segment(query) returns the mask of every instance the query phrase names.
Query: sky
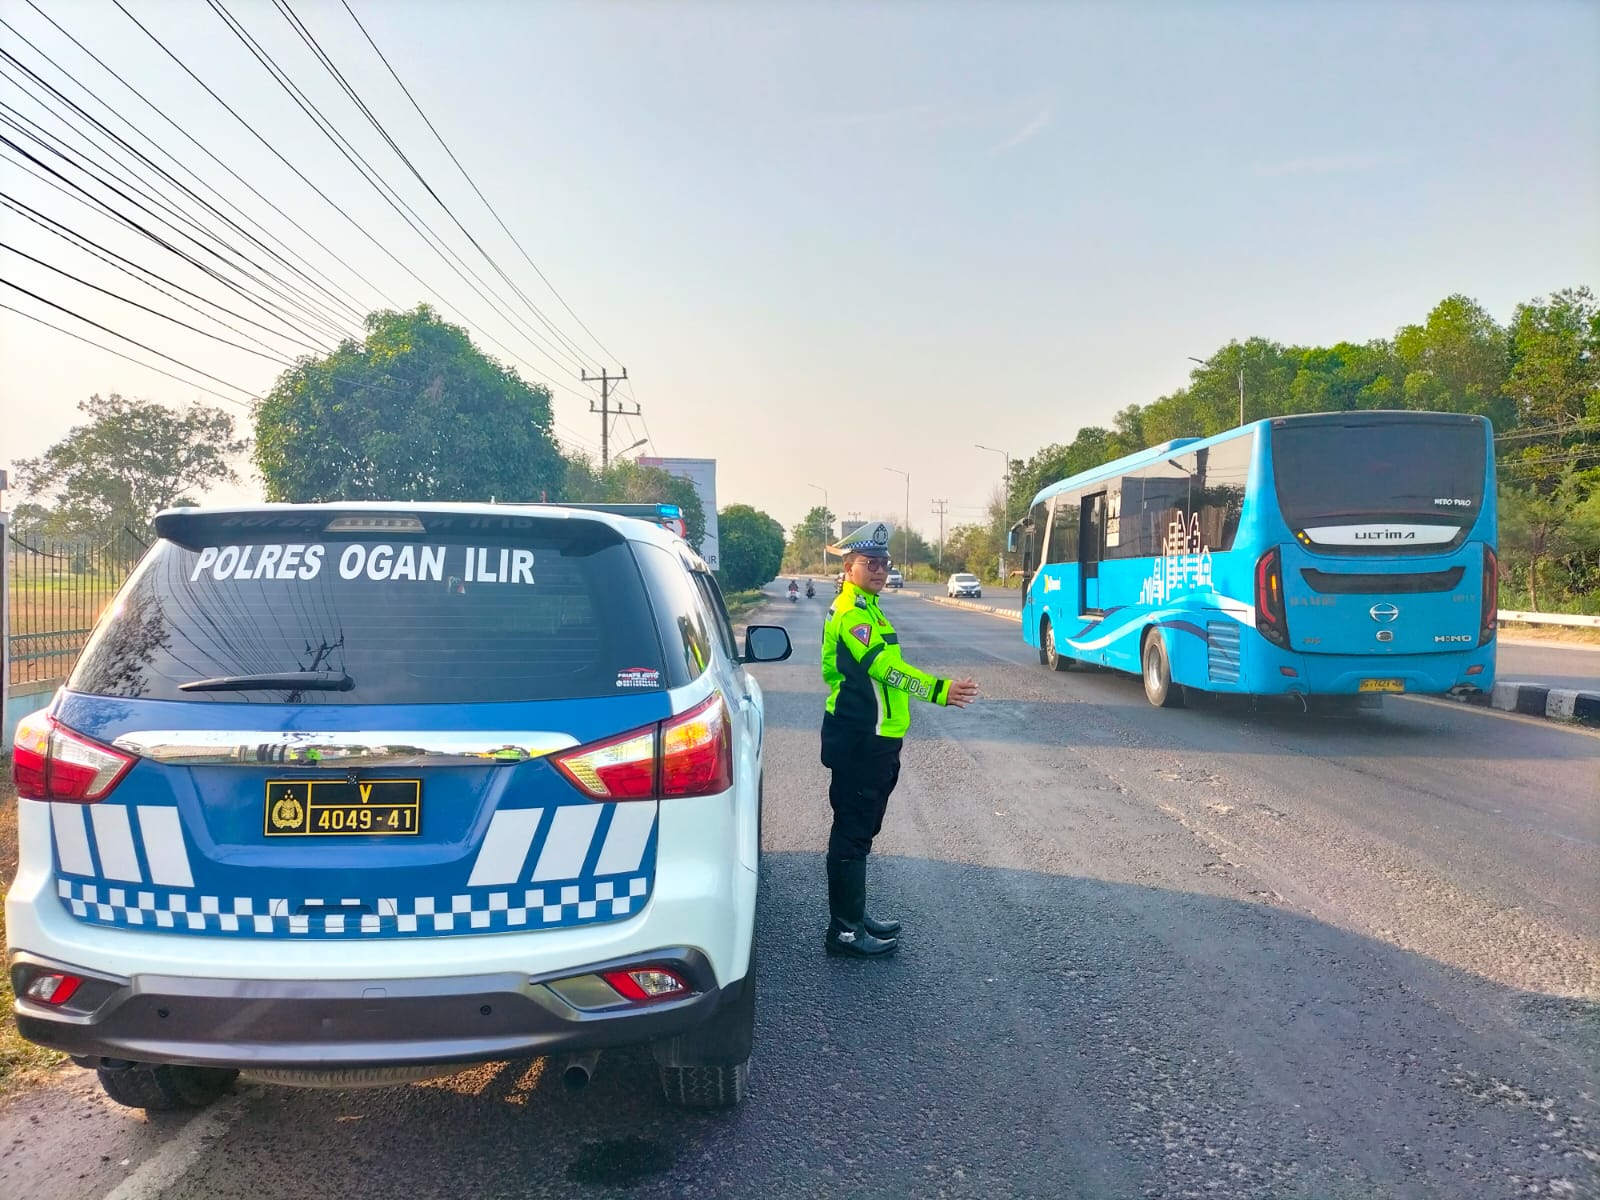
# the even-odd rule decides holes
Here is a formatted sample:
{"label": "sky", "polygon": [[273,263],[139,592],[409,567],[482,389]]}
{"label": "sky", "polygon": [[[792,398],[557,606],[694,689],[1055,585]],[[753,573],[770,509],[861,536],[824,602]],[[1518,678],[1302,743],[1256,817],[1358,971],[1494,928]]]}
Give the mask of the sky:
{"label": "sky", "polygon": [[[196,0],[121,0],[171,56],[110,0],[6,0],[0,7],[0,115],[88,152],[62,104],[16,68],[23,63],[196,189],[186,167],[258,222],[262,240],[311,270],[355,312],[427,301],[527,379],[552,384],[557,437],[593,454],[601,437],[583,372],[628,370],[617,396],[643,413],[616,421],[612,449],[650,439],[629,453],[718,459],[718,504],[749,503],[791,526],[825,497],[835,513],[902,517],[924,532],[977,519],[1002,478],[1002,465],[1185,385],[1195,357],[1247,336],[1305,345],[1390,336],[1454,292],[1473,296],[1504,323],[1518,304],[1567,286],[1600,285],[1600,5],[1574,0],[1509,3],[678,3],[350,0],[351,7],[450,150],[442,148],[340,2],[286,1],[384,129],[527,301],[518,298],[403,165],[271,2],[218,2],[504,303],[482,300],[346,161],[211,7]],[[297,353],[325,352],[358,321],[304,330],[300,345],[226,316],[269,346],[252,345],[7,209],[0,212],[0,301],[180,375],[181,383],[0,309],[0,466],[40,454],[75,425],[79,400],[105,392],[229,408],[248,431],[249,407]],[[0,192],[262,325],[275,321],[163,249],[27,173],[0,144]],[[230,348],[58,274],[61,270],[262,352]],[[78,182],[77,169],[1,123],[0,133]],[[154,104],[150,108],[47,22],[45,13]],[[146,345],[139,349],[16,290],[18,286]],[[224,503],[261,497],[247,477],[206,497]],[[511,232],[509,237],[450,160],[452,152]],[[236,118],[183,71],[182,62],[236,111]]]}

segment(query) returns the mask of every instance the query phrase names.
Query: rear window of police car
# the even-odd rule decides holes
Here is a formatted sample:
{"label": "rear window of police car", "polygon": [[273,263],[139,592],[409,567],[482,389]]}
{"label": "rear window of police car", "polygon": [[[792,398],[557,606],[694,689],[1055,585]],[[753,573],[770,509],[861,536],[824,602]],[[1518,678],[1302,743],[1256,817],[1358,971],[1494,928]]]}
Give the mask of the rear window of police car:
{"label": "rear window of police car", "polygon": [[[673,685],[664,665],[648,597],[628,543],[607,527],[568,521],[569,529],[543,537],[433,531],[402,538],[366,534],[343,540],[314,532],[212,541],[190,546],[158,541],[95,633],[67,685],[74,691],[112,697],[194,701],[335,704],[412,704],[514,701],[619,696]],[[293,689],[183,690],[195,680],[295,671],[348,676],[348,690]]]}

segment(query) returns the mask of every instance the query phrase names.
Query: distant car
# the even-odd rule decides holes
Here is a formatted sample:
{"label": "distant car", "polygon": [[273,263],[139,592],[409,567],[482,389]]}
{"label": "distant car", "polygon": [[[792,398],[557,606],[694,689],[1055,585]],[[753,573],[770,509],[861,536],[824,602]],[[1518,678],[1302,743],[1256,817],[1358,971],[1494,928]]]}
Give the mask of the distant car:
{"label": "distant car", "polygon": [[903,587],[903,577],[901,572],[897,569],[891,569],[887,574],[885,586],[898,589]]}
{"label": "distant car", "polygon": [[969,573],[956,573],[949,576],[947,583],[947,596],[951,598],[981,598],[982,594],[981,582],[977,576]]}
{"label": "distant car", "polygon": [[788,658],[790,642],[781,627],[749,625],[741,649],[713,574],[680,538],[644,520],[559,507],[470,504],[333,503],[167,511],[156,517],[157,542],[122,590],[49,709],[23,719],[14,739],[21,861],[5,905],[17,1030],[95,1070],[113,1101],[148,1110],[198,1107],[224,1093],[241,1067],[280,1083],[398,1082],[507,1057],[571,1055],[566,1076],[581,1084],[602,1047],[650,1044],[669,1102],[694,1106],[732,1105],[744,1094],[755,1019],[755,952],[764,701],[745,665]]}

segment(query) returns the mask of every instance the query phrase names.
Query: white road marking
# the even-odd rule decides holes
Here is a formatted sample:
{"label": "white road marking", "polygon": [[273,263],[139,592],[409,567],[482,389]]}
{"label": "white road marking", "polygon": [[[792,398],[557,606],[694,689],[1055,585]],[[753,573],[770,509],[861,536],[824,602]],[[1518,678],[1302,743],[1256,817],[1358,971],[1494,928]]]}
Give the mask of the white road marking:
{"label": "white road marking", "polygon": [[249,1096],[236,1094],[199,1113],[107,1195],[103,1200],[156,1200],[173,1184],[182,1177],[207,1148],[207,1140],[220,1135],[244,1112]]}

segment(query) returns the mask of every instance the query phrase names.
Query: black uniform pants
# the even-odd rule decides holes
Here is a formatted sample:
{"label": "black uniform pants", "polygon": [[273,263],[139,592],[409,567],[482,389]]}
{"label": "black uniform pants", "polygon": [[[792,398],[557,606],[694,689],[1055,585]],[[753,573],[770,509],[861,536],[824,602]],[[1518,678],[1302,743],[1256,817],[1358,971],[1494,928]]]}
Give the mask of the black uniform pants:
{"label": "black uniform pants", "polygon": [[866,858],[881,827],[888,800],[898,780],[903,739],[886,737],[845,724],[830,714],[825,714],[822,728],[821,761],[832,773],[829,794],[833,817],[827,852],[828,859],[846,860]]}

